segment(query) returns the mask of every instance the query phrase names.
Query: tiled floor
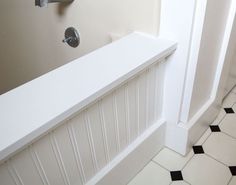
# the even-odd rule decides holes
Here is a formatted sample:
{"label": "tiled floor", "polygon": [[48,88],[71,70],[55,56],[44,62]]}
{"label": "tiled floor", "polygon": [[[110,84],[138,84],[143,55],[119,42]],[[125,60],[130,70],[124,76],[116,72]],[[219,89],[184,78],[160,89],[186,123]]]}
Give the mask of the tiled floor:
{"label": "tiled floor", "polygon": [[184,157],[167,148],[162,149],[144,168],[141,172],[138,173],[128,185],[200,185],[236,185],[236,87],[227,97],[224,101],[222,109],[216,120],[211,124],[209,128],[195,145],[190,153]]}

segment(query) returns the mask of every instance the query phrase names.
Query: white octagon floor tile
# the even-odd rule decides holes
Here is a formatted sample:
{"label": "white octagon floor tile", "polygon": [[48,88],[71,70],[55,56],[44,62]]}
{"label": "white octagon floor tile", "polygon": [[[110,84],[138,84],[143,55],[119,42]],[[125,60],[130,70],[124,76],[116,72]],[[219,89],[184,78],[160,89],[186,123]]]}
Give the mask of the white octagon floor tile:
{"label": "white octagon floor tile", "polygon": [[222,131],[236,138],[236,114],[227,114],[223,120],[222,121],[220,125],[220,127],[221,131]]}
{"label": "white octagon floor tile", "polygon": [[221,108],[219,113],[217,117],[213,122],[211,125],[219,125],[222,121],[223,119],[226,115],[226,113],[224,109],[222,108]]}
{"label": "white octagon floor tile", "polygon": [[190,185],[190,184],[184,181],[175,181],[170,184],[172,185]]}
{"label": "white octagon floor tile", "polygon": [[236,166],[236,140],[220,132],[215,132],[217,133],[212,133],[211,135],[203,145],[204,151],[209,155],[223,163],[229,166]]}
{"label": "white octagon floor tile", "polygon": [[221,106],[226,107],[232,107],[236,102],[236,94],[231,92],[230,94],[229,92],[229,94],[225,99],[223,102],[223,105]]}
{"label": "white octagon floor tile", "polygon": [[207,130],[197,142],[195,145],[202,145],[210,135],[211,133],[211,131],[209,127]]}
{"label": "white octagon floor tile", "polygon": [[230,182],[229,185],[236,185],[236,177],[233,177]]}
{"label": "white octagon floor tile", "polygon": [[176,171],[181,170],[184,166],[189,160],[193,155],[193,151],[189,152],[190,153],[185,156],[183,156],[167,148],[164,148],[158,153],[156,157],[153,158],[153,160],[162,166],[171,171]]}
{"label": "white octagon floor tile", "polygon": [[192,185],[227,185],[231,177],[231,174],[228,168],[222,164],[211,158],[203,154],[198,154],[200,155],[194,155],[194,156],[187,165],[182,172],[183,174],[183,178]]}
{"label": "white octagon floor tile", "polygon": [[169,185],[171,181],[170,173],[166,170],[153,162],[150,162],[145,168],[134,177],[128,185]]}

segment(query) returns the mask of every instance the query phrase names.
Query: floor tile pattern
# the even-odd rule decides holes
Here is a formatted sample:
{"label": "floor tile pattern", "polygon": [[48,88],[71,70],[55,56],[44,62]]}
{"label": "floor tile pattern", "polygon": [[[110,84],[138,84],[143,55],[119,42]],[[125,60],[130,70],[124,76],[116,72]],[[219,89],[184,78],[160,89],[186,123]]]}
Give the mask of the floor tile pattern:
{"label": "floor tile pattern", "polygon": [[197,145],[193,146],[194,155],[195,154],[204,154],[204,150],[202,146],[200,145]]}
{"label": "floor tile pattern", "polygon": [[191,151],[185,157],[167,148],[163,148],[147,165],[147,166],[132,179],[128,185],[205,185],[236,185],[236,88],[234,88],[225,99],[222,105],[221,111],[216,119],[193,147]]}
{"label": "floor tile pattern", "polygon": [[171,171],[170,173],[172,181],[176,181],[183,180],[182,172],[180,171]]}

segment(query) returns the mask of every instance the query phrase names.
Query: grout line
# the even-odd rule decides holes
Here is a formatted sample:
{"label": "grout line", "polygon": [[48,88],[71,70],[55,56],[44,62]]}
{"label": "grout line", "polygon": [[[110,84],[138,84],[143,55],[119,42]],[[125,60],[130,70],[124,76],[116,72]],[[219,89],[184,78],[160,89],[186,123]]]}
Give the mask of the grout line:
{"label": "grout line", "polygon": [[224,115],[217,125],[219,126],[223,123],[222,122],[225,118],[227,114],[225,113]]}
{"label": "grout line", "polygon": [[[209,136],[203,141],[203,143],[200,145],[203,146],[212,134],[212,132],[210,132]],[[210,129],[210,128],[209,128]],[[211,130],[210,131],[211,131]]]}
{"label": "grout line", "polygon": [[229,185],[230,184],[233,178],[233,176],[230,177],[232,178],[230,178],[228,183],[226,184]]}
{"label": "grout line", "polygon": [[193,155],[186,163],[182,168],[181,170],[182,172],[187,165],[193,158],[195,154],[193,152]]}
{"label": "grout line", "polygon": [[183,180],[184,182],[190,185],[192,185],[190,183],[185,180]]}
{"label": "grout line", "polygon": [[[130,179],[127,183],[127,185],[133,180],[135,179],[140,172],[142,172],[145,167],[151,162],[152,162],[154,161],[150,160],[144,165],[144,167],[137,172],[134,177]],[[161,149],[158,153],[162,150],[163,149]]]}
{"label": "grout line", "polygon": [[[157,162],[153,160],[151,160],[151,161],[159,166],[164,169],[168,171],[169,172],[170,172],[172,171],[168,169],[162,165]],[[195,156],[193,155],[188,161],[180,170],[182,172],[184,167],[185,167],[190,160]],[[185,182],[190,185],[190,183],[185,180],[183,180]],[[174,181],[171,181],[170,184],[171,185]],[[184,177],[182,178],[184,179]],[[176,153],[176,152],[175,151],[175,153]],[[183,174],[182,173],[182,175],[183,175]],[[171,180],[171,177],[170,178]]]}
{"label": "grout line", "polygon": [[173,152],[178,154],[184,157],[184,156],[178,153],[172,149],[166,146],[162,149],[166,148],[172,151]]}
{"label": "grout line", "polygon": [[231,93],[236,94],[236,92],[232,91],[231,92]]}
{"label": "grout line", "polygon": [[[180,169],[182,171],[184,168],[188,163],[194,156],[194,152],[192,156],[189,160],[188,160],[184,166]],[[157,155],[163,150],[166,148],[179,155],[181,154],[179,154],[173,150],[167,147],[164,147],[164,148],[160,150],[160,151]],[[152,161],[165,169],[169,171],[171,170],[169,170],[157,162],[152,159]],[[192,150],[192,149],[191,148],[191,150]],[[190,152],[191,152],[191,151],[190,150]],[[183,155],[183,157],[184,157],[184,156]]]}
{"label": "grout line", "polygon": [[152,159],[151,162],[155,163],[156,164],[162,168],[168,171],[169,173],[170,171],[170,170],[160,164]]}
{"label": "grout line", "polygon": [[231,138],[234,140],[236,140],[236,137],[232,136],[227,133],[223,131],[221,131],[222,133]]}
{"label": "grout line", "polygon": [[235,101],[232,107],[234,107],[234,106],[236,103]]}
{"label": "grout line", "polygon": [[230,167],[226,164],[222,162],[210,155],[206,153],[204,153],[205,155],[216,161],[220,163],[228,168]]}

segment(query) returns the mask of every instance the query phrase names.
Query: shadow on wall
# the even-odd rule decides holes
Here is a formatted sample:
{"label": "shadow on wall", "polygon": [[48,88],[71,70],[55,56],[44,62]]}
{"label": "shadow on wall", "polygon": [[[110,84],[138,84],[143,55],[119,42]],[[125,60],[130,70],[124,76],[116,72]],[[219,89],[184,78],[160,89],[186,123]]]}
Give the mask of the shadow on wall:
{"label": "shadow on wall", "polygon": [[61,16],[65,15],[66,12],[68,8],[72,2],[68,2],[70,3],[58,3],[57,10],[59,16]]}

